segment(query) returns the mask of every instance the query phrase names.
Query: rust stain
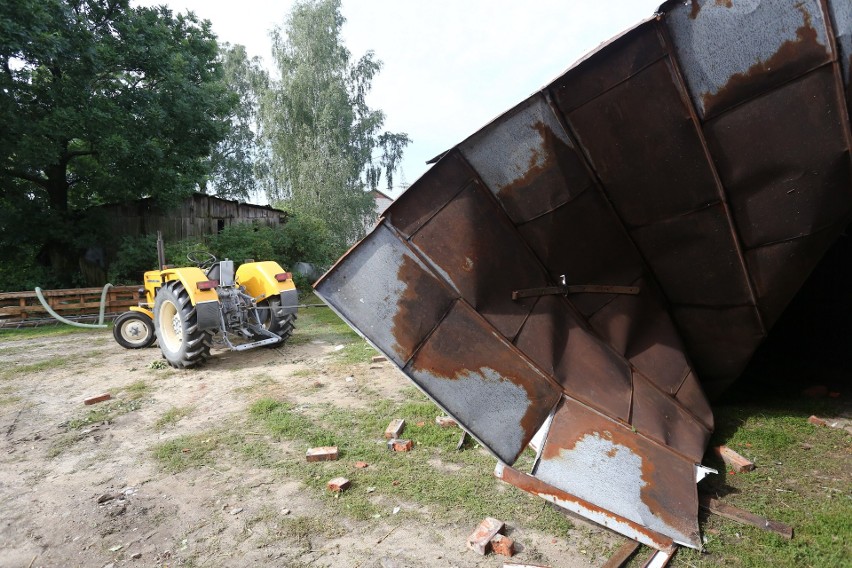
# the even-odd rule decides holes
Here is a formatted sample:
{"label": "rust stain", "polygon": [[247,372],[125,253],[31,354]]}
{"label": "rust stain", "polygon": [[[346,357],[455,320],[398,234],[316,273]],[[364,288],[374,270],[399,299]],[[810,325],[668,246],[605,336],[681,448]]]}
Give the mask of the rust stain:
{"label": "rust stain", "polygon": [[398,301],[391,331],[399,349],[397,353],[404,361],[409,356],[437,322],[434,318],[440,318],[453,301],[448,291],[443,288],[435,278],[429,276],[416,261],[404,254],[397,272],[397,278],[405,287]]}
{"label": "rust stain", "polygon": [[574,150],[560,138],[553,131],[547,124],[541,121],[537,121],[530,127],[537,131],[542,141],[541,148],[546,151],[537,150],[533,151],[528,161],[526,171],[523,176],[500,188],[497,194],[501,199],[509,201],[518,201],[524,198],[523,192],[533,186],[552,186],[559,187],[564,184],[559,164],[569,163],[576,159]]}
{"label": "rust stain", "polygon": [[[698,0],[691,0],[691,4],[689,18],[695,20],[696,19],[701,10],[702,7]],[[733,7],[733,0],[715,0],[715,5],[720,7],[731,8]]]}
{"label": "rust stain", "polygon": [[796,30],[796,40],[786,40],[772,56],[764,61],[759,61],[744,72],[732,75],[724,86],[715,93],[705,93],[702,98],[705,110],[724,106],[747,97],[755,88],[755,79],[770,77],[786,64],[802,58],[802,51],[819,50],[821,45],[818,41],[816,29],[812,27],[812,18],[802,4],[795,5],[803,16],[803,25]]}
{"label": "rust stain", "polygon": [[672,487],[678,487],[683,473],[672,466],[674,462],[662,448],[656,450],[657,443],[643,438],[624,425],[598,415],[577,402],[565,398],[565,404],[557,412],[542,452],[542,459],[546,461],[561,461],[563,452],[570,452],[576,448],[577,443],[589,437],[606,437],[615,447],[607,451],[606,455],[611,458],[615,457],[620,447],[641,458],[641,478],[643,482],[640,491],[640,500],[659,518],[668,526],[679,528],[683,526],[683,516],[676,513],[683,512],[684,503],[680,502],[676,508],[665,500],[673,497],[670,493]]}
{"label": "rust stain", "polygon": [[587,510],[628,526],[637,533],[645,536],[662,550],[671,547],[673,543],[672,539],[651,530],[630,520],[615,514],[608,510],[599,507],[589,502],[549,485],[534,477],[523,473],[510,467],[504,467],[502,479],[507,482],[527,492],[542,496],[549,496],[555,499],[576,504]]}
{"label": "rust stain", "polygon": [[558,398],[558,391],[548,382],[546,377],[513,351],[510,344],[486,322],[470,317],[475,313],[467,304],[459,300],[430,339],[419,352],[412,365],[416,369],[447,380],[459,380],[471,372],[486,377],[485,370],[489,369],[499,376],[501,381],[507,381],[522,388],[525,392],[528,404],[520,424],[526,439],[531,439]]}
{"label": "rust stain", "polygon": [[691,0],[691,8],[689,18],[695,20],[700,12],[701,10],[701,6],[698,0]]}

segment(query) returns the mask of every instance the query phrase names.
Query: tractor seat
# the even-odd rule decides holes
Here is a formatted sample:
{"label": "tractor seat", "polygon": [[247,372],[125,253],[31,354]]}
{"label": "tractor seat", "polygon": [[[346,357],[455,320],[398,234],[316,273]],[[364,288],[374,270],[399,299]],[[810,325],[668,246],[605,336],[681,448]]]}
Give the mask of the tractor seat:
{"label": "tractor seat", "polygon": [[207,274],[208,279],[218,281],[220,286],[230,287],[235,285],[235,274],[234,263],[232,260],[226,259],[215,263],[208,269]]}

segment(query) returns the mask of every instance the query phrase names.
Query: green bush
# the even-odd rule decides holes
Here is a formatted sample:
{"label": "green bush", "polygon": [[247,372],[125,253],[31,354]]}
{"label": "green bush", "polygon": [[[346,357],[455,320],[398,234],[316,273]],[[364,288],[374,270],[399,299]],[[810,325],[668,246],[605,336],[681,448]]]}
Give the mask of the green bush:
{"label": "green bush", "polygon": [[156,236],[142,236],[122,238],[115,258],[110,264],[108,273],[110,282],[115,285],[132,285],[142,283],[144,271],[156,269],[157,265]]}
{"label": "green bush", "polygon": [[0,292],[30,291],[37,287],[47,290],[61,287],[61,281],[50,268],[40,264],[35,260],[38,252],[38,245],[20,245],[19,249],[15,251],[7,251],[0,259]]}

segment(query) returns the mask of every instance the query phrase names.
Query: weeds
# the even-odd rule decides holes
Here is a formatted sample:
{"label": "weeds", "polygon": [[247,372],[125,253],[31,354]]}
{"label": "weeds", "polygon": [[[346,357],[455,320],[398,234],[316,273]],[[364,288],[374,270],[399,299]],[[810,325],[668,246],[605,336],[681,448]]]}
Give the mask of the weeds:
{"label": "weeds", "polygon": [[94,408],[88,411],[83,417],[73,419],[68,422],[68,428],[78,430],[90,425],[102,422],[108,422],[120,416],[139,409],[142,405],[139,397],[126,400],[117,400],[104,403],[100,403]]}
{"label": "weeds", "polygon": [[47,359],[24,365],[14,365],[5,369],[0,372],[0,379],[9,379],[19,375],[44,373],[52,370],[59,369],[69,366],[81,358],[77,356],[66,356],[62,357],[54,357]]}
{"label": "weeds", "polygon": [[[457,521],[472,523],[485,516],[497,516],[540,529],[563,533],[572,527],[570,522],[551,508],[543,507],[544,503],[512,487],[497,492],[498,482],[493,478],[494,458],[482,450],[474,448],[458,453],[454,450],[461,430],[440,428],[433,420],[441,411],[420,394],[419,400],[396,404],[383,400],[362,411],[343,410],[329,405],[323,408],[322,420],[314,421],[304,416],[298,408],[288,403],[269,399],[258,400],[250,409],[250,415],[262,424],[274,438],[296,442],[305,448],[324,445],[337,445],[341,459],[336,462],[286,464],[288,475],[297,477],[319,494],[328,495],[324,485],[331,477],[344,476],[352,480],[353,487],[335,499],[329,498],[329,506],[359,520],[390,513],[378,505],[379,497],[394,502],[410,500]],[[409,423],[403,436],[414,441],[414,450],[406,453],[390,453],[382,436],[387,423],[394,417],[404,417]],[[370,465],[363,469],[354,469],[354,461],[365,461]],[[452,470],[452,483],[447,483],[446,472]],[[445,472],[436,471],[436,465],[445,467]]]}
{"label": "weeds", "polygon": [[[706,462],[720,470],[720,476],[712,476],[705,481],[706,489],[733,505],[759,515],[794,526],[794,538],[788,541],[771,532],[708,515],[702,527],[707,538],[706,555],[690,550],[679,551],[677,565],[705,566],[732,565],[747,567],[774,566],[844,566],[852,556],[852,515],[852,494],[850,490],[850,458],[852,454],[852,437],[845,431],[812,426],[806,419],[814,410],[814,401],[790,401],[783,409],[776,406],[730,406],[716,409],[717,432],[711,441],[711,446],[724,443],[754,462],[757,469],[745,474],[730,474],[718,458],[708,456]],[[822,408],[827,416],[838,409]]]}
{"label": "weeds", "polygon": [[212,454],[219,444],[219,432],[207,432],[194,435],[184,435],[154,446],[153,455],[164,470],[170,473],[177,473],[190,468],[213,464],[214,462]]}
{"label": "weeds", "polygon": [[162,415],[155,423],[155,429],[160,430],[174,425],[193,411],[193,407],[172,407]]}

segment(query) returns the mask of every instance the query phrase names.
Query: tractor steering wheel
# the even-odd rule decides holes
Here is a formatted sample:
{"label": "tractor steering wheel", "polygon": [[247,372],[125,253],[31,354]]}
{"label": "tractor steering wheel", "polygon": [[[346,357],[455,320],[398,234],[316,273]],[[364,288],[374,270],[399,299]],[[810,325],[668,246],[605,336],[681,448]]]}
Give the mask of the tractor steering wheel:
{"label": "tractor steering wheel", "polygon": [[204,251],[190,251],[186,256],[189,261],[201,269],[206,270],[210,268],[218,259],[211,253]]}

